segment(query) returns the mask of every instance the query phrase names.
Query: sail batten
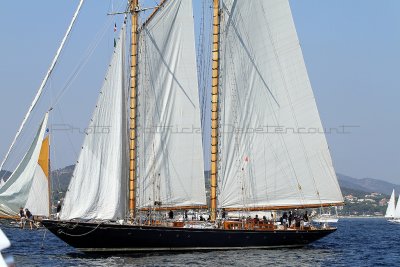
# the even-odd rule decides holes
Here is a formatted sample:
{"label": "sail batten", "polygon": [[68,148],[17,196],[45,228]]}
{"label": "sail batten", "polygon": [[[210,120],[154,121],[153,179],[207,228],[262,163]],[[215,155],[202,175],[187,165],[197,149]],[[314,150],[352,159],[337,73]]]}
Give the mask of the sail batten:
{"label": "sail batten", "polygon": [[219,169],[219,195],[218,202],[220,207],[235,209],[256,209],[262,207],[295,207],[320,206],[344,203],[339,187],[313,93],[308,77],[288,1],[274,0],[268,1],[222,0],[221,38],[220,110]]}
{"label": "sail batten", "polygon": [[139,114],[138,123],[138,174],[137,179],[139,208],[151,207],[157,202],[166,207],[178,207],[206,205],[205,194],[201,129],[194,37],[194,26],[192,6],[192,0],[163,1],[162,6],[140,30],[139,34],[138,93],[138,110]]}

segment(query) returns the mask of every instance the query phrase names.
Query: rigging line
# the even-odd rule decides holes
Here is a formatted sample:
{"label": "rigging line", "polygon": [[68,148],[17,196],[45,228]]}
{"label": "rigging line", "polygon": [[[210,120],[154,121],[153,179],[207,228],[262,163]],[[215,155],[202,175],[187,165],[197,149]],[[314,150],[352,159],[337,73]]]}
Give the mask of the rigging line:
{"label": "rigging line", "polygon": [[[167,158],[166,160],[170,162],[172,168],[177,176],[180,185],[183,185],[182,181],[183,179],[179,175],[176,167],[173,161],[170,160],[171,156],[168,148],[164,144],[167,142],[164,142],[167,136],[161,137],[162,141],[158,149]],[[160,67],[165,66],[168,72],[172,75],[175,81],[175,75],[171,71],[160,50],[156,44],[154,39],[152,39],[151,34],[146,27],[145,29],[147,34],[146,34],[149,38],[154,47],[157,51],[156,55],[159,55],[160,59],[164,64],[161,64]],[[149,86],[152,90],[152,93],[157,97],[156,89],[156,85],[152,78],[150,81],[151,85]],[[161,121],[162,115],[158,105],[155,105],[156,114],[155,112],[154,117],[157,115],[159,120]],[[166,178],[168,179],[167,183],[169,186],[168,192],[171,192],[170,185],[169,180],[171,176],[170,172],[170,168],[168,168]],[[145,52],[145,59],[147,59],[148,65],[150,65],[151,58],[148,57],[148,53]],[[145,42],[145,49],[151,50],[148,47],[148,42]],[[148,73],[149,77],[156,75],[152,73]],[[178,86],[182,89],[181,85],[177,82]],[[188,100],[194,105],[190,99]],[[151,68],[149,66],[149,72]],[[171,193],[166,194],[171,195]],[[186,92],[184,92],[186,96]],[[154,137],[153,140],[154,143]]]}
{"label": "rigging line", "polygon": [[277,106],[280,107],[280,105],[264,78],[256,63],[254,58],[251,54],[242,37],[239,32],[239,29],[235,26],[237,25],[233,22],[232,15],[232,14],[236,5],[237,1],[235,1],[231,11],[229,11],[225,4],[223,4],[224,8],[226,11],[229,17],[229,19],[226,25],[226,28],[229,28],[231,24],[234,30],[234,31],[237,36],[239,41],[250,60],[253,66],[260,78],[268,92],[273,99]]}
{"label": "rigging line", "polygon": [[[68,140],[70,143],[72,150],[75,155],[75,157],[78,157],[78,154],[75,148],[74,147],[73,143],[69,134],[68,135],[68,131],[66,131],[66,133]],[[62,124],[66,126],[68,125],[65,122],[64,118],[60,109],[57,109],[58,112],[60,116]]]}
{"label": "rigging line", "polygon": [[[241,98],[240,97],[236,97],[235,105],[238,110],[240,106],[246,106],[246,102],[248,102],[248,100],[251,94],[251,92],[249,92],[244,98],[244,103],[240,103]],[[250,181],[252,192],[254,192],[255,188],[257,188],[255,179],[250,180]],[[247,117],[243,118],[243,116],[240,116],[240,121],[250,121]],[[243,21],[242,15],[238,12],[237,17],[238,15],[238,21]],[[248,42],[250,43],[250,39],[249,35],[245,32],[244,34]],[[254,169],[253,168],[249,168],[249,175],[254,178],[254,175],[250,175]],[[249,146],[251,145],[248,143],[244,145],[248,146],[247,147],[247,151],[251,151],[252,150]],[[237,76],[233,68],[236,84],[238,79]],[[238,44],[235,49],[240,50],[240,46]],[[239,91],[236,90],[236,95],[238,96],[239,95]],[[227,23],[229,24],[231,19],[231,17]],[[240,69],[245,69],[243,65]],[[249,50],[252,50],[252,47],[249,47]],[[249,51],[253,54],[255,52],[253,51]],[[266,179],[265,178],[266,185],[268,180]],[[234,66],[233,62],[231,62],[232,66]],[[236,116],[237,118],[237,112],[235,112],[236,114],[235,118]],[[249,113],[243,113],[247,115]],[[230,49],[233,50],[232,46]],[[238,124],[237,120],[235,123]],[[237,88],[237,87],[238,86],[234,87]],[[252,141],[249,142],[252,143]],[[264,153],[265,155],[265,150]],[[231,59],[232,60],[232,56]]]}
{"label": "rigging line", "polygon": [[[89,231],[85,233],[77,235],[71,234],[69,234],[61,230],[59,230],[59,233],[66,234],[64,235],[75,237],[80,237],[85,236],[93,232],[98,229],[98,227],[102,224],[104,223],[102,222],[101,222],[93,229],[92,229]],[[72,229],[75,228],[74,226]],[[77,223],[76,226],[78,225]]]}
{"label": "rigging line", "polygon": [[[60,92],[56,97],[55,100],[51,106],[50,106],[52,109],[56,107],[62,98],[79,75],[83,69],[88,63],[93,54],[106,34],[112,22],[112,17],[109,17],[109,18],[104,25],[103,29],[98,32],[93,42],[88,48],[86,51],[86,54],[75,68],[71,75],[69,77],[63,88]],[[118,7],[121,8],[122,4]]]}
{"label": "rigging line", "polygon": [[[293,102],[289,91],[285,74],[284,74],[281,62],[272,34],[271,30],[268,23],[268,19],[265,17],[267,23],[266,27],[268,32],[275,57],[275,59],[279,69],[286,94],[290,106],[291,112],[292,117],[296,125],[297,129],[299,129],[299,125],[295,111],[293,106]],[[316,184],[315,177],[311,166],[310,159],[305,146],[304,141],[301,134],[299,133],[298,138],[302,147],[303,152],[306,159],[307,168],[310,175],[311,175],[315,190],[318,198],[321,203],[321,197],[318,188]],[[295,45],[301,50],[299,42]],[[314,102],[315,106],[316,106],[314,94],[313,96]],[[268,14],[264,10],[263,15]],[[313,94],[312,88],[310,89]],[[307,80],[309,79],[307,75]],[[318,119],[320,119],[318,114]],[[301,58],[303,57],[301,54]],[[317,112],[318,113],[318,109]]]}
{"label": "rigging line", "polygon": [[[279,158],[275,151],[276,150],[271,149],[271,151],[275,158],[278,163],[279,159]],[[286,152],[288,153],[288,151],[285,143],[283,139],[282,135],[280,135],[281,139],[281,141],[283,144],[284,148],[286,148]],[[297,180],[297,177],[296,172],[295,172],[293,163],[291,162],[291,158],[289,158],[289,160],[291,167],[295,173],[296,178]],[[267,135],[266,141],[267,140],[271,148],[273,147],[270,139]],[[283,173],[287,176],[287,174],[284,168],[284,166],[281,166],[281,169]],[[278,122],[278,117],[277,119],[276,114],[275,112],[273,113],[275,121]],[[301,198],[304,199],[304,195],[300,191]],[[271,98],[267,98],[267,101],[271,102],[272,100]],[[295,189],[296,187],[297,186],[292,184],[292,187],[293,185]],[[236,49],[239,49],[239,47],[236,47]],[[269,105],[272,106],[272,103]],[[296,182],[299,183],[299,181]],[[232,47],[231,50],[233,49]],[[236,101],[235,103],[237,104]],[[248,36],[247,38],[249,38]],[[236,75],[235,73],[234,75]]]}
{"label": "rigging line", "polygon": [[4,164],[7,160],[9,155],[15,144],[30,115],[30,114],[36,105],[50,76],[54,69],[61,53],[68,38],[77,18],[84,2],[84,0],[80,0],[79,4],[73,16],[72,20],[62,41],[60,47],[59,47],[48,71],[40,86],[38,91],[21,124],[12,143],[3,160],[0,166],[0,170],[3,169]]}
{"label": "rigging line", "polygon": [[[294,171],[294,166],[290,157],[289,154],[287,154],[291,167],[294,172],[297,182],[298,186],[299,184],[299,183],[297,175],[295,169]],[[243,47],[243,39],[240,39],[241,37],[237,34],[239,34],[239,30],[233,26],[236,34],[237,35],[240,40],[239,40]],[[283,142],[283,147],[285,148],[287,153],[288,153],[288,148],[287,150],[286,144],[282,135],[280,133],[281,139],[282,144]],[[278,117],[277,119],[276,114],[273,110],[273,114],[276,122],[278,122]],[[300,192],[300,196],[302,199],[303,200],[305,198],[301,190]],[[272,146],[271,139],[270,141],[268,137],[266,139],[270,144],[272,148]],[[276,155],[274,150],[271,150],[275,157],[276,159],[277,157],[277,155]],[[287,175],[285,169],[284,171],[283,167],[282,165],[282,170],[285,175]],[[271,99],[267,97],[267,101],[271,102]],[[294,185],[294,188],[299,187],[297,186],[292,184],[293,187]],[[247,40],[249,40],[249,36],[245,35],[247,36]],[[246,52],[250,53],[250,51],[248,49]],[[240,13],[239,12],[238,16],[241,17]],[[252,60],[252,57],[249,57],[250,60]],[[269,105],[272,106],[272,103]],[[238,46],[237,49],[239,49]]]}
{"label": "rigging line", "polygon": [[[146,26],[145,30],[151,42],[159,55],[162,62],[165,66],[167,69],[168,73],[172,76],[173,80],[177,83],[178,86],[184,94],[193,107],[194,108],[196,108],[196,106],[187,93],[175,75],[173,71],[168,64],[165,59],[159,46],[158,46],[156,41],[147,28]],[[173,18],[176,19],[176,18],[177,17]],[[170,34],[171,33],[167,34],[170,35]]]}
{"label": "rigging line", "polygon": [[[15,155],[15,157],[11,158],[11,162],[9,159],[7,163],[11,169],[13,169],[17,168],[19,163],[18,156],[22,154],[22,158],[24,158],[27,152],[27,151],[31,145],[32,144],[30,140],[24,139],[28,132],[24,131],[23,131],[20,136],[21,137],[23,141],[22,142],[20,141],[18,145],[14,148],[13,155]],[[7,172],[5,169],[4,171],[1,178],[4,182],[5,175],[6,177]],[[37,115],[36,110],[35,112],[34,110],[33,115]],[[13,172],[10,171],[10,174],[14,173]]]}
{"label": "rigging line", "polygon": [[[336,173],[335,173],[333,168],[330,168],[329,167],[327,171],[325,167],[324,170],[326,172],[328,172],[328,174],[331,178],[332,182],[333,181],[335,185],[336,183],[336,190],[337,188],[338,192],[341,192],[340,186],[338,182],[336,181],[338,181]],[[322,154],[322,157],[325,163],[325,166],[333,166],[332,158],[330,161],[330,165],[329,163],[329,159],[326,159],[326,154]],[[328,156],[329,154],[329,148],[328,150]],[[343,200],[343,197],[342,198]]]}

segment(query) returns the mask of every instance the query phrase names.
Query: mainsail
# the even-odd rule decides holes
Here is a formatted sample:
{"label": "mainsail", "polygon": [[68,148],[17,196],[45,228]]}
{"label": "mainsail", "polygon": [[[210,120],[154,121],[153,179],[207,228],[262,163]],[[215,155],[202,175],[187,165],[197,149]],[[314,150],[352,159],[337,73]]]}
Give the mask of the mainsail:
{"label": "mainsail", "polygon": [[[33,189],[32,185],[38,178],[39,180],[38,173],[40,176],[41,167],[39,163],[39,158],[42,146],[42,140],[45,134],[48,120],[48,114],[47,112],[29,149],[14,171],[5,183],[0,189],[0,216],[17,216],[20,207],[27,207],[31,210],[31,207],[26,206],[28,200],[28,196],[33,194],[40,195],[44,193],[41,191],[32,191]],[[48,213],[44,214],[34,214],[37,215],[48,215]],[[48,208],[48,197],[47,199],[46,205]],[[48,191],[47,187],[45,191],[46,192]]]}
{"label": "mainsail", "polygon": [[196,68],[194,26],[192,4],[191,0],[167,1],[148,22],[144,24],[139,33],[138,74],[138,176],[138,208],[148,207],[161,202],[163,207],[170,207],[197,206],[206,204],[204,180],[204,172],[198,89],[198,80]]}
{"label": "mainsail", "polygon": [[86,130],[86,136],[64,201],[64,205],[60,217],[65,220],[78,218],[85,219],[110,219],[125,218],[127,201],[127,155],[128,151],[127,126],[127,87],[125,75],[125,52],[126,26],[122,29],[109,67],[91,122]]}
{"label": "mainsail", "polygon": [[396,207],[395,204],[395,190],[393,189],[390,199],[388,203],[388,206],[386,212],[385,217],[390,218],[394,218],[395,216]]}
{"label": "mainsail", "polygon": [[306,69],[288,1],[274,0],[221,0],[222,16],[221,20],[220,99],[220,120],[218,198],[219,206],[224,208],[243,209],[298,207],[338,204],[343,201],[314,97]]}

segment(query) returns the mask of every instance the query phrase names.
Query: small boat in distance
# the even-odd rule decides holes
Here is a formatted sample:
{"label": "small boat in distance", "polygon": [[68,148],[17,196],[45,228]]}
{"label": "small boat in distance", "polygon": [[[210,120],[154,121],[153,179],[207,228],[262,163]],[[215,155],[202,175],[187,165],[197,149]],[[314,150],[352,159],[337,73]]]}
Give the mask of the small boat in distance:
{"label": "small boat in distance", "polygon": [[388,218],[388,221],[394,223],[400,223],[400,194],[396,204],[395,199],[395,190],[393,189],[390,199],[388,203],[388,206],[386,211],[385,218]]}
{"label": "small boat in distance", "polygon": [[321,214],[318,216],[312,219],[313,222],[322,224],[333,223],[337,223],[339,219],[338,220],[337,216],[332,215],[329,213],[324,213],[326,214]]}
{"label": "small boat in distance", "polygon": [[312,218],[312,221],[316,223],[323,224],[337,223],[339,219],[338,216],[338,212],[337,207],[333,207],[335,208],[335,214],[332,214],[331,212],[331,208],[328,208],[328,211],[326,212],[325,213],[323,208],[320,208],[320,214],[319,214]]}

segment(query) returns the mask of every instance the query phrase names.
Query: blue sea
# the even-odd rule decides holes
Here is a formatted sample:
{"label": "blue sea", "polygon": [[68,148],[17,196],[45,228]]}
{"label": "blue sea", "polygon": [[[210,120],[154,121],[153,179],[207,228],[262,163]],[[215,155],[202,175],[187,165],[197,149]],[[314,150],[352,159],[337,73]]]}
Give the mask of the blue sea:
{"label": "blue sea", "polygon": [[341,219],[338,224],[338,230],[333,234],[301,249],[246,250],[238,251],[227,251],[180,253],[151,253],[119,256],[89,256],[81,253],[61,241],[44,229],[34,230],[1,227],[11,241],[12,246],[3,252],[3,255],[12,255],[17,266],[297,266],[400,266],[400,224],[392,224],[383,219]]}

